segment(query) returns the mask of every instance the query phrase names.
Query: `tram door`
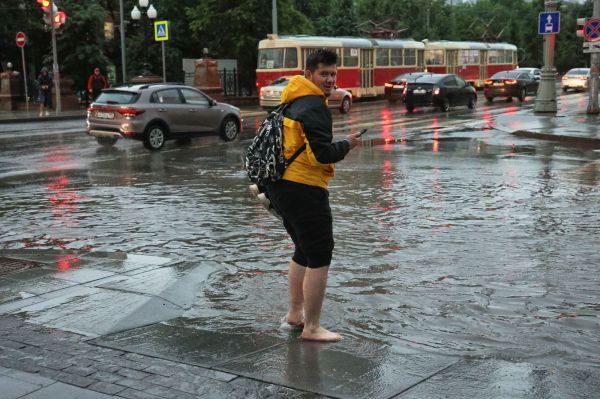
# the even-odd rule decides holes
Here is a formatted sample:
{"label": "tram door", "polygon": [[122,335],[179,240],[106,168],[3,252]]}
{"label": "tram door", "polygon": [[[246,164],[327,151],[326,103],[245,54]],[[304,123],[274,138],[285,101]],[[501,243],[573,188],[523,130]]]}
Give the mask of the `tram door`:
{"label": "tram door", "polygon": [[417,66],[416,71],[417,71],[421,72],[425,70],[424,54],[424,50],[418,49],[417,52]]}
{"label": "tram door", "polygon": [[455,74],[457,73],[458,55],[458,50],[446,50],[446,73],[450,73]]}
{"label": "tram door", "polygon": [[488,53],[486,50],[482,50],[481,52],[480,50],[480,67],[479,84],[476,84],[476,87],[481,87],[483,86],[483,82],[488,78]]}
{"label": "tram door", "polygon": [[374,76],[373,63],[374,55],[372,49],[361,49],[361,92],[367,95],[376,95],[374,87]]}

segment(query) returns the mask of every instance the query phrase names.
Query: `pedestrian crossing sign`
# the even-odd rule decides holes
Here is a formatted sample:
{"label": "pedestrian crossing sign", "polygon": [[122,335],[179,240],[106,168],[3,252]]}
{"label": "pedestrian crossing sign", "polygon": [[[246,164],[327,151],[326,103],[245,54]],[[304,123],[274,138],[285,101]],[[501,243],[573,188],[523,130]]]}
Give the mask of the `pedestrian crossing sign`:
{"label": "pedestrian crossing sign", "polygon": [[168,21],[155,21],[154,24],[155,41],[165,41],[169,40],[169,34]]}

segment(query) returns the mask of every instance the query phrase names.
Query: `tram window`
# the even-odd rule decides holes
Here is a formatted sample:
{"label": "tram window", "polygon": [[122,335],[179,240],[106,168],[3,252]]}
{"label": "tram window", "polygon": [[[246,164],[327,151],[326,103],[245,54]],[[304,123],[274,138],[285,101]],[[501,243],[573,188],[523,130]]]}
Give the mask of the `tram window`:
{"label": "tram window", "polygon": [[510,50],[506,50],[505,53],[505,63],[513,63],[513,52]]}
{"label": "tram window", "polygon": [[404,49],[404,60],[403,64],[406,65],[416,65],[416,49]]}
{"label": "tram window", "polygon": [[336,65],[337,67],[341,67],[342,65],[342,52],[340,48],[336,48],[335,51],[337,55],[337,60]]}
{"label": "tram window", "polygon": [[389,66],[389,49],[385,48],[377,48],[376,51],[376,65],[379,66]]}
{"label": "tram window", "polygon": [[286,48],[285,51],[285,60],[284,67],[287,68],[298,68],[297,52],[295,48]]}
{"label": "tram window", "polygon": [[488,53],[488,63],[491,64],[496,64],[503,63],[503,51],[494,50],[490,50]]}
{"label": "tram window", "polygon": [[443,65],[444,63],[444,51],[440,49],[441,50],[427,50],[425,51],[425,55],[426,65]]}
{"label": "tram window", "polygon": [[283,68],[284,48],[275,48],[273,49],[260,49],[258,56],[258,69],[270,69]]}
{"label": "tram window", "polygon": [[354,48],[344,48],[343,53],[343,66],[346,67],[354,67],[358,66],[358,49]]}
{"label": "tram window", "polygon": [[403,50],[402,49],[394,48],[396,49],[391,49],[391,55],[390,59],[392,67],[393,66],[398,66],[403,64],[403,53],[402,55]]}
{"label": "tram window", "polygon": [[479,64],[479,51],[477,50],[460,50],[459,53],[460,65],[468,65]]}

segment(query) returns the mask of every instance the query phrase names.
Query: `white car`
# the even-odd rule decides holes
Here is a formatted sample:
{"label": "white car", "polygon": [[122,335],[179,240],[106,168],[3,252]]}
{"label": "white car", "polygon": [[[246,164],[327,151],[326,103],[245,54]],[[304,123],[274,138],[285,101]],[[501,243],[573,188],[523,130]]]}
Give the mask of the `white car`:
{"label": "white car", "polygon": [[562,78],[561,85],[563,92],[566,92],[570,89],[575,89],[576,91],[588,89],[590,74],[590,68],[573,68],[566,73]]}
{"label": "white car", "polygon": [[[259,102],[261,107],[265,109],[272,109],[278,106],[281,102],[282,91],[287,85],[292,76],[286,76],[275,79],[271,84],[260,89]],[[352,103],[352,93],[346,90],[337,87],[332,92],[328,100],[329,108],[338,108],[341,113],[347,113],[350,111]]]}
{"label": "white car", "polygon": [[533,75],[535,80],[540,80],[541,78],[541,69],[537,68],[525,67],[520,67],[514,70],[521,72],[528,72],[532,74]]}

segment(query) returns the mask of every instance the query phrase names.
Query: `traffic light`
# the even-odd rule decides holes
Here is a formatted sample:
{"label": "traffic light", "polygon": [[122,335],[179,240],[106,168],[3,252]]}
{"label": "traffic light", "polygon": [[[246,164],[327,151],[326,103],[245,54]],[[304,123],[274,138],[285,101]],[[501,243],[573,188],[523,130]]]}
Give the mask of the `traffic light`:
{"label": "traffic light", "polygon": [[577,37],[584,37],[584,32],[585,26],[587,22],[587,18],[578,18],[577,20],[577,24],[578,28],[576,32]]}
{"label": "traffic light", "polygon": [[65,23],[67,17],[65,12],[63,11],[58,11],[58,12],[54,14],[54,23],[56,27],[60,27],[61,25]]}

